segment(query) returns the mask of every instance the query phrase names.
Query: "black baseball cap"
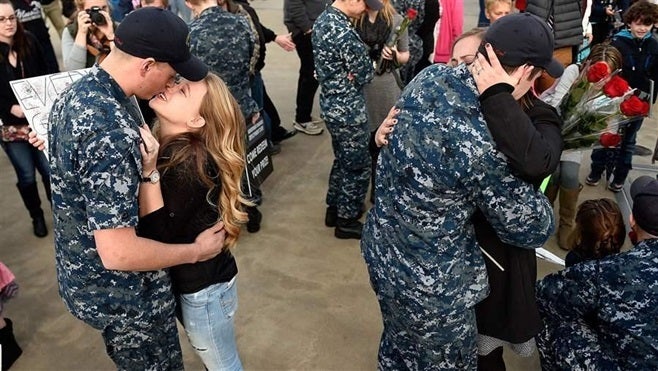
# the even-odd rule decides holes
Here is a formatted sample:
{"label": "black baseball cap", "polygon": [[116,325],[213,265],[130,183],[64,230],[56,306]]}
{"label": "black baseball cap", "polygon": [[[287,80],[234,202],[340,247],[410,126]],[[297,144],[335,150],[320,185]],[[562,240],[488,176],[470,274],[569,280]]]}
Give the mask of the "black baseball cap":
{"label": "black baseball cap", "polygon": [[187,25],[181,18],[169,11],[154,7],[144,7],[136,10],[127,15],[116,29],[114,42],[116,47],[127,54],[140,58],[153,58],[159,62],[167,62],[179,74],[186,79],[192,81],[200,81],[208,74],[208,68],[204,63],[190,53],[189,38],[189,30]]}
{"label": "black baseball cap", "polygon": [[655,177],[647,176],[642,176],[635,179],[631,185],[630,193],[633,203],[632,213],[635,221],[643,230],[653,235],[658,236],[658,181]]}
{"label": "black baseball cap", "polygon": [[484,47],[484,43],[490,43],[501,63],[508,66],[516,67],[527,64],[545,69],[550,76],[557,78],[563,74],[564,67],[560,62],[553,58],[554,42],[553,31],[545,21],[529,13],[526,12],[506,15],[490,25],[484,36],[483,44],[478,51],[486,57],[487,53]]}
{"label": "black baseball cap", "polygon": [[374,10],[381,10],[383,7],[383,3],[379,0],[365,0],[366,3],[369,9]]}

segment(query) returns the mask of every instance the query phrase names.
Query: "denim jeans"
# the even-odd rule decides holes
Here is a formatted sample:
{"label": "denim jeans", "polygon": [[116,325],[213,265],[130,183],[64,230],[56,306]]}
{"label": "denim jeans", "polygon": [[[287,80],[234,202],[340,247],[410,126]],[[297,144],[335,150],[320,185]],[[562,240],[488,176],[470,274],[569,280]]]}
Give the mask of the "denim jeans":
{"label": "denim jeans", "polygon": [[35,148],[27,142],[15,141],[17,142],[1,142],[2,147],[6,153],[17,175],[19,186],[25,186],[36,183],[36,173],[35,169],[39,171],[43,179],[49,180],[49,166],[48,161],[43,152]]}
{"label": "denim jeans", "polygon": [[238,354],[234,331],[234,317],[237,307],[237,297],[236,276],[230,282],[214,284],[195,293],[179,295],[182,317],[182,322],[190,342],[208,370],[238,371],[243,369]]}
{"label": "denim jeans", "polygon": [[264,82],[261,75],[260,71],[256,71],[254,75],[250,80],[251,90],[251,95],[254,100],[258,106],[260,112],[263,117],[264,121],[267,138],[271,141],[272,126],[271,121],[267,113],[264,109],[264,97],[265,91]]}
{"label": "denim jeans", "polygon": [[608,148],[594,149],[591,154],[591,178],[599,179],[605,170],[608,178],[613,174],[613,182],[617,184],[623,184],[625,181],[629,172],[632,168],[632,159],[636,144],[637,134],[640,129],[643,122],[643,117],[630,122],[626,125],[620,148]]}

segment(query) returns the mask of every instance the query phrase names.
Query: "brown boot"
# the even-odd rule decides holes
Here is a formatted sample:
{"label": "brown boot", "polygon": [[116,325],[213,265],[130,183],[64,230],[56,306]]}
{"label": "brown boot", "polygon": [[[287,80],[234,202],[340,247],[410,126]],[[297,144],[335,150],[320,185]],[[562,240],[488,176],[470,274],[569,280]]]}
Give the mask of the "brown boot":
{"label": "brown boot", "polygon": [[570,250],[571,247],[570,242],[570,236],[574,226],[574,222],[579,194],[583,186],[579,184],[579,187],[575,189],[567,189],[563,187],[560,187],[559,194],[559,221],[557,237],[558,239],[558,246],[564,250]]}

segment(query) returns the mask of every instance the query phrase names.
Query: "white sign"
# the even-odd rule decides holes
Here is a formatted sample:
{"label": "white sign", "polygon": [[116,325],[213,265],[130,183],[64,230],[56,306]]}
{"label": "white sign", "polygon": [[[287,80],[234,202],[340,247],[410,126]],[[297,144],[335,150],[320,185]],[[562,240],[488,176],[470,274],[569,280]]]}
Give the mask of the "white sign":
{"label": "white sign", "polygon": [[54,100],[72,83],[88,73],[91,69],[82,69],[35,77],[11,81],[10,85],[27,120],[30,126],[37,134],[38,138],[43,139],[46,148],[43,152],[47,155],[48,146],[47,139],[49,114]]}

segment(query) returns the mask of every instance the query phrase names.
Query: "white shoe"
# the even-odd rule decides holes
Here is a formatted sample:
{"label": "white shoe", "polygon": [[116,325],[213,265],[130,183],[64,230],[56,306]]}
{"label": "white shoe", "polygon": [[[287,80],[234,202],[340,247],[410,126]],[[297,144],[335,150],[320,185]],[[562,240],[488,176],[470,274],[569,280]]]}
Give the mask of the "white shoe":
{"label": "white shoe", "polygon": [[304,122],[300,123],[300,122],[293,121],[293,126],[295,129],[308,135],[321,135],[324,129],[321,127],[317,124],[323,121],[314,121]]}

